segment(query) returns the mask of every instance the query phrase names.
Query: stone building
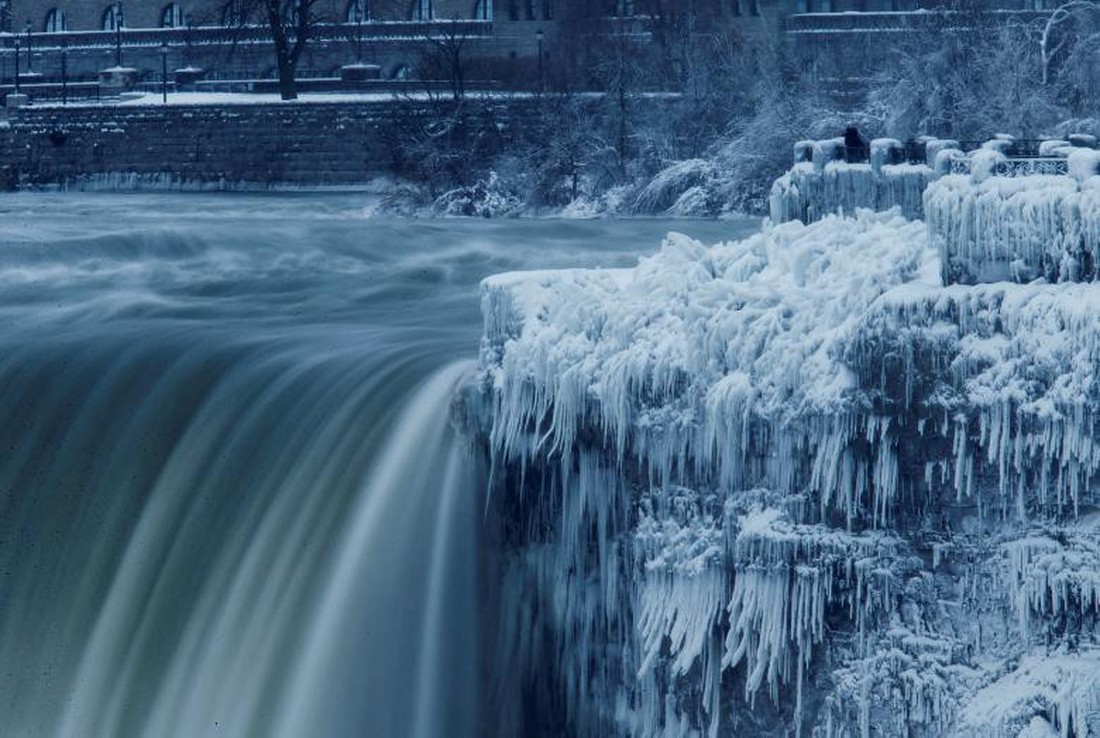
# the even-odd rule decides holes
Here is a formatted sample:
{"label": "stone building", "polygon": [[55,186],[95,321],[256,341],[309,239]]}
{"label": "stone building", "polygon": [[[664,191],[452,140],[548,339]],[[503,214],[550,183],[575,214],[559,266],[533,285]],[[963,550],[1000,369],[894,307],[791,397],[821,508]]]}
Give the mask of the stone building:
{"label": "stone building", "polygon": [[[378,65],[380,78],[397,80],[418,75],[440,37],[460,38],[470,80],[495,80],[508,86],[531,87],[541,83],[541,62],[557,55],[577,55],[577,49],[625,31],[643,37],[667,19],[690,14],[701,30],[729,28],[743,34],[785,34],[800,45],[844,38],[856,25],[868,30],[923,14],[903,12],[944,7],[945,0],[315,0],[315,24],[306,52],[299,65],[299,77],[332,78],[344,66],[358,61]],[[149,83],[159,79],[160,69],[202,68],[207,82],[272,78],[274,62],[259,0],[0,0],[0,84],[11,84],[17,71],[36,80],[68,79],[93,79],[100,70],[114,65],[135,67]],[[1051,0],[992,0],[992,6],[1009,9],[1034,9]]]}

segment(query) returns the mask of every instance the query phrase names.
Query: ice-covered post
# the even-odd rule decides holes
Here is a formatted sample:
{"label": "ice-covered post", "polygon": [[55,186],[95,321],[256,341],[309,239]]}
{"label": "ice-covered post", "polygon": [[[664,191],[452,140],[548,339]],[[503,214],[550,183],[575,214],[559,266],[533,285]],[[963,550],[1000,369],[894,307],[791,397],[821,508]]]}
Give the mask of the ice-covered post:
{"label": "ice-covered post", "polygon": [[805,163],[812,163],[813,159],[813,155],[814,141],[806,140],[795,142],[793,150],[794,158],[794,164]]}
{"label": "ice-covered post", "polygon": [[871,142],[869,159],[872,171],[876,176],[881,176],[883,165],[900,163],[901,156],[905,148],[899,140],[890,138],[878,138]]}

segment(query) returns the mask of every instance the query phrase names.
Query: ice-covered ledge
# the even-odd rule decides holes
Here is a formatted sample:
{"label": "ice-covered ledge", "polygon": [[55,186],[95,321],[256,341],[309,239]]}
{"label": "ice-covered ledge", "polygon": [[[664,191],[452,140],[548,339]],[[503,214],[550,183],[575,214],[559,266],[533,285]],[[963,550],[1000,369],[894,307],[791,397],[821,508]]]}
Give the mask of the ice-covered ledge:
{"label": "ice-covered ledge", "polygon": [[587,715],[605,733],[738,735],[832,726],[835,734],[858,734],[861,725],[879,725],[885,734],[1012,735],[1031,725],[1064,732],[1070,723],[1100,729],[1100,695],[1090,688],[1049,684],[1016,663],[1045,649],[1052,674],[1084,674],[1096,663],[1084,646],[1100,642],[1100,605],[1089,569],[1100,548],[1094,512],[1098,499],[1100,378],[1100,284],[945,285],[924,225],[893,214],[862,212],[852,218],[781,224],[740,242],[708,246],[675,234],[634,270],[515,273],[488,278],[482,285],[486,330],[481,357],[482,440],[495,463],[494,502],[508,521],[511,556],[504,585],[522,622],[558,645],[553,657],[525,652],[531,672],[561,674],[560,695],[570,715]]}

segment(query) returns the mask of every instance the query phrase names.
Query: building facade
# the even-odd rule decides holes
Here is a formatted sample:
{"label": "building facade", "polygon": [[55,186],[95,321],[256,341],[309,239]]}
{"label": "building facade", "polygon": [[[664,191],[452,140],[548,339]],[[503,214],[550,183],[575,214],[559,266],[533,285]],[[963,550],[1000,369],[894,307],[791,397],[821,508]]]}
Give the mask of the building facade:
{"label": "building facade", "polygon": [[[899,23],[898,18],[928,15],[910,11],[942,8],[946,0],[315,0],[310,43],[298,69],[301,77],[332,77],[342,66],[361,61],[379,65],[382,79],[416,77],[439,37],[460,37],[471,80],[497,80],[508,86],[533,87],[541,82],[543,62],[557,55],[573,55],[602,36],[651,34],[662,22],[690,15],[699,30],[728,29],[744,35],[785,34],[799,45],[829,39],[842,43],[854,24]],[[274,76],[274,65],[260,0],[0,0],[0,80],[14,80],[15,70],[47,80],[93,78],[99,70],[115,65],[133,66],[154,81],[166,62],[169,69],[199,67],[208,80],[262,79]],[[1039,9],[1051,0],[1001,0],[989,6],[1015,10]],[[966,8],[981,1],[968,0]]]}

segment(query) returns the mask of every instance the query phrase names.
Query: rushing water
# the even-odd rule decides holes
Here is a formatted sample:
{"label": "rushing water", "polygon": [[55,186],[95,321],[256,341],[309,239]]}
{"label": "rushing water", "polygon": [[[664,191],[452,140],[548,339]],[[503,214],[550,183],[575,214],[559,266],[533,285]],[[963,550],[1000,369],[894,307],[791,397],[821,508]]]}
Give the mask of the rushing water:
{"label": "rushing water", "polygon": [[525,268],[629,265],[671,227],[709,241],[744,233],[746,223],[675,221],[394,221],[362,219],[360,198],[350,195],[178,195],[15,195],[0,203],[0,736],[474,736],[483,711],[482,616],[480,470],[448,423],[448,400],[471,366],[480,332],[476,282],[488,273]]}

